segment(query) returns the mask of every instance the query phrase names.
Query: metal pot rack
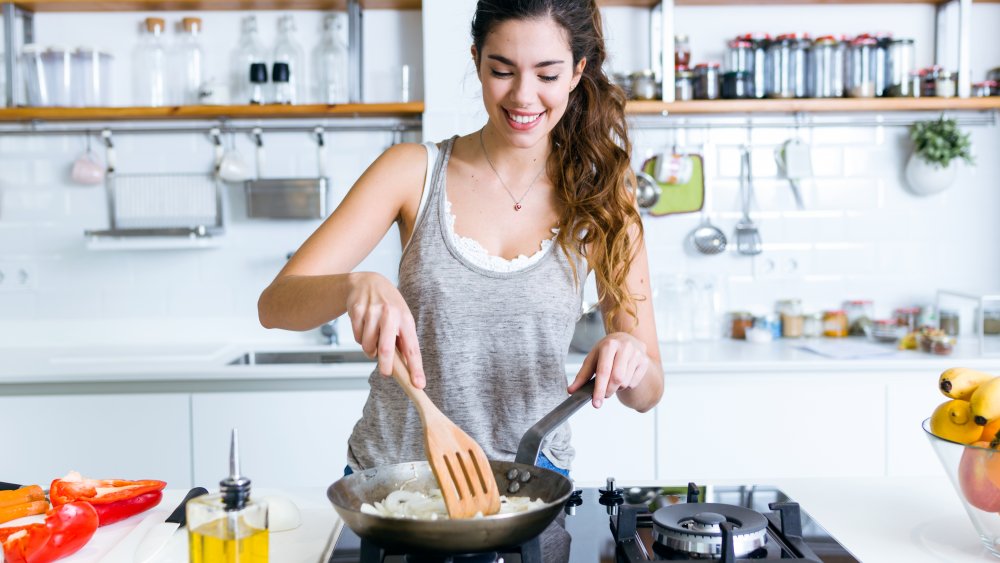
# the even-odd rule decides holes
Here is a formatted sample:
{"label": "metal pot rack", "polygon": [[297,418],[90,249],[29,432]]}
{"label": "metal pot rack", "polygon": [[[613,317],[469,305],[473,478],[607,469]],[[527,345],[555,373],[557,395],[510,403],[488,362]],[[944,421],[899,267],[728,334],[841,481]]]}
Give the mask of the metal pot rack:
{"label": "metal pot rack", "polygon": [[874,127],[908,127],[917,122],[945,117],[953,119],[962,127],[990,127],[1000,125],[1000,111],[992,110],[978,113],[932,111],[919,113],[895,114],[840,114],[836,115],[804,113],[796,113],[785,116],[765,115],[735,115],[697,116],[686,115],[644,116],[631,116],[628,120],[629,129],[698,129],[743,128],[751,129],[768,128]]}

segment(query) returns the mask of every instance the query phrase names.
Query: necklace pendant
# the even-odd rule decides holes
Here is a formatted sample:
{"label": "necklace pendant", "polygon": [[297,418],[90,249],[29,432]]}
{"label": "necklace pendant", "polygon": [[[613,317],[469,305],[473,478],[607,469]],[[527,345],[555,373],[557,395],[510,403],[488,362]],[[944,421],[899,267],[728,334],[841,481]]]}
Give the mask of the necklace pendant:
{"label": "necklace pendant", "polygon": [[520,211],[522,207],[520,203],[518,202],[516,202],[513,207],[515,211]]}

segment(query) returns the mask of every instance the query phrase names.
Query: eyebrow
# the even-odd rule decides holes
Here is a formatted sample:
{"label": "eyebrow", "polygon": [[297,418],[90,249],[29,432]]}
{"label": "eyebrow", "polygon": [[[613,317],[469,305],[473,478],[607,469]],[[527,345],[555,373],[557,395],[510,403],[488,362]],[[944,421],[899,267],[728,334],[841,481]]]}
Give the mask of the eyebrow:
{"label": "eyebrow", "polygon": [[[492,59],[509,66],[516,66],[514,62],[509,59],[500,55],[491,54],[487,56],[488,59]],[[565,63],[563,60],[549,60],[547,61],[543,61],[536,64],[534,68],[541,68]]]}

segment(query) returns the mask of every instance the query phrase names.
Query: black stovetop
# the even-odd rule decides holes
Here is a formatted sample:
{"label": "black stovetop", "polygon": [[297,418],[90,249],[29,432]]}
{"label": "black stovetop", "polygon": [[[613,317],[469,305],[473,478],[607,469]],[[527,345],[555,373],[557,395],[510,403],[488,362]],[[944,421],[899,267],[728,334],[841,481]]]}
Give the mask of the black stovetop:
{"label": "black stovetop", "polygon": [[[638,561],[720,561],[724,555],[694,556],[665,547],[658,516],[660,508],[687,503],[689,487],[626,487],[618,497],[608,494],[605,488],[583,488],[570,499],[563,514],[540,537],[544,563],[632,563]],[[825,563],[860,563],[851,554],[801,508],[779,489],[767,486],[708,486],[697,489],[698,502],[740,507],[761,513],[767,519],[764,546],[736,557],[740,561],[819,561]],[[345,526],[335,544],[329,563],[369,563],[362,558],[361,539]],[[480,559],[411,558],[401,555],[385,555],[381,563],[404,563],[414,560],[447,563],[463,563]],[[516,547],[498,555],[499,559],[487,556],[486,561],[502,560],[506,563],[521,563],[520,550]],[[801,521],[801,530],[796,529],[794,521]],[[782,518],[791,523],[783,525]]]}

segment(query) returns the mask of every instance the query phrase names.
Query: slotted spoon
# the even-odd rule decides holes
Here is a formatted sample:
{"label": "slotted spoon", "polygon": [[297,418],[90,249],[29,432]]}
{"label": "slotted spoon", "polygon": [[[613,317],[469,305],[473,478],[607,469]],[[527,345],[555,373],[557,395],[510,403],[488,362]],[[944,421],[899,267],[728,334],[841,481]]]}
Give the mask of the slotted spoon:
{"label": "slotted spoon", "polygon": [[742,216],[735,226],[735,233],[738,253],[745,255],[756,255],[762,253],[762,243],[759,231],[749,215],[750,202],[752,197],[752,175],[749,148],[744,146],[742,155],[741,164],[740,194],[742,202]]}
{"label": "slotted spoon", "polygon": [[479,513],[489,515],[497,513],[500,508],[498,487],[487,457],[481,446],[439,410],[424,391],[413,386],[410,376],[398,350],[395,354],[393,376],[413,403],[419,414],[424,428],[425,451],[429,464],[438,482],[450,519],[470,518]]}

